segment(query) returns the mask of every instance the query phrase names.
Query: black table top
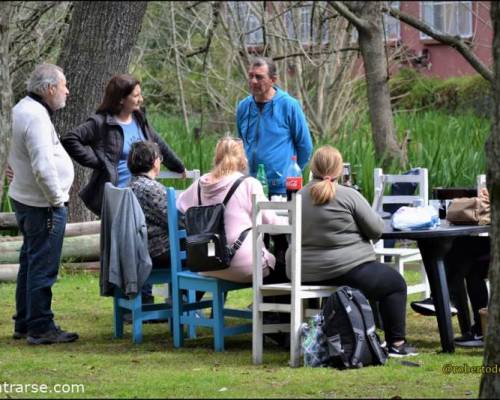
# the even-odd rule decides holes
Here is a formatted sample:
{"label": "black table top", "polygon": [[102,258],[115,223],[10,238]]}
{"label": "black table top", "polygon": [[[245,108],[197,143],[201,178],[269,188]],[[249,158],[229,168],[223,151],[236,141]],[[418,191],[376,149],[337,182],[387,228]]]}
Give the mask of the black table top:
{"label": "black table top", "polygon": [[473,234],[485,233],[490,231],[490,225],[452,225],[446,220],[441,220],[441,225],[433,229],[411,230],[395,230],[392,228],[390,219],[384,220],[385,224],[384,231],[382,235],[382,239],[409,239],[414,240],[432,238],[458,236],[465,236]]}

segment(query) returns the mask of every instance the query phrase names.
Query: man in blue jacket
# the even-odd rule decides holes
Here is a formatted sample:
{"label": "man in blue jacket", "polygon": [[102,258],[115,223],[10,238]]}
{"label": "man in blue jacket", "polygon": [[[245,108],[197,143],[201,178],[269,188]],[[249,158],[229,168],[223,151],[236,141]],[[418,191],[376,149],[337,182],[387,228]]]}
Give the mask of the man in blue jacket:
{"label": "man in blue jacket", "polygon": [[251,94],[240,102],[237,109],[237,125],[238,133],[243,141],[249,164],[250,174],[255,177],[257,173],[258,164],[264,164],[267,176],[269,188],[269,195],[286,195],[285,181],[287,171],[293,155],[297,155],[297,162],[302,170],[311,158],[312,148],[312,140],[304,114],[298,101],[276,86],[277,76],[276,66],[273,61],[267,58],[259,57],[253,60],[248,71],[248,83]]}

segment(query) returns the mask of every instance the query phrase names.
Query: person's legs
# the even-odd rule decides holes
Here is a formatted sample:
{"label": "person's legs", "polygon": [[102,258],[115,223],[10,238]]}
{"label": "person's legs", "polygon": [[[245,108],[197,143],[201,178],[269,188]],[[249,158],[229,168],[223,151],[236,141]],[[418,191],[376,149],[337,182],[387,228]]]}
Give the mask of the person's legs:
{"label": "person's legs", "polygon": [[398,343],[405,340],[406,308],[407,289],[405,281],[397,271],[387,265],[375,261],[360,265],[341,276],[323,283],[339,286],[346,285],[361,290],[368,299],[378,301],[381,316],[384,327],[385,335],[385,339],[389,344]]}
{"label": "person's legs", "polygon": [[405,281],[397,271],[385,264],[377,262],[370,262],[358,266],[342,276],[336,279],[340,283],[361,290],[370,300],[374,300],[378,302],[385,333],[385,339],[389,344],[405,340],[407,287]]}
{"label": "person's legs", "polygon": [[28,306],[28,332],[31,334],[38,334],[55,329],[51,307],[52,295],[51,289],[57,278],[67,217],[67,210],[64,206],[60,208],[46,208],[41,211],[37,211],[37,218],[41,217],[46,221],[40,221],[39,227],[43,225],[43,229],[38,231],[38,236],[34,232],[28,233],[29,240],[29,244],[27,249],[29,262],[28,285],[28,289],[30,293],[30,303]]}
{"label": "person's legs", "polygon": [[[51,246],[51,233],[54,229],[50,209],[46,208],[28,206],[14,201],[19,227],[24,239],[24,251],[20,254],[21,272],[21,285],[17,288],[18,318],[23,314],[23,304],[25,308],[25,317],[27,332],[37,334],[54,329],[53,316],[51,309],[52,294],[51,289],[57,275],[59,264],[53,262],[54,258],[59,256],[61,252]],[[26,292],[25,299],[23,299],[22,291]],[[52,249],[56,254],[51,254]]]}
{"label": "person's legs", "polygon": [[23,212],[22,207],[16,207],[16,202],[12,200],[14,206],[17,223],[21,233],[23,236],[23,243],[20,250],[19,263],[20,264],[17,277],[16,292],[15,296],[16,300],[16,313],[13,317],[15,323],[14,332],[14,339],[20,339],[26,336],[27,332],[27,323],[26,319],[27,311],[27,300],[28,296],[27,289],[28,263],[27,253],[26,249],[27,247],[24,229],[23,228],[27,214]]}
{"label": "person's legs", "polygon": [[465,276],[467,285],[467,290],[472,308],[473,316],[474,319],[473,332],[479,336],[483,336],[483,334],[480,320],[479,309],[484,308],[488,306],[488,291],[485,279],[487,279],[489,267],[489,259],[478,262],[475,266],[471,267]]}
{"label": "person's legs", "polygon": [[[157,256],[151,258],[152,260],[152,269],[166,268],[170,268],[170,252],[166,252],[161,254]],[[144,284],[141,290],[142,302],[144,304],[154,304],[154,297],[152,291],[153,285],[148,283]]]}
{"label": "person's legs", "polygon": [[[488,274],[490,255],[490,241],[489,237],[478,237],[469,236],[457,238],[454,242],[452,248],[445,258],[446,273],[450,292],[450,300],[455,301],[460,295],[459,291],[463,290],[464,278],[467,284],[467,293],[472,306],[475,327],[481,332],[480,324],[479,309],[487,306],[488,302],[488,293],[485,280]],[[468,306],[466,311],[468,314]]]}
{"label": "person's legs", "polygon": [[[20,262],[24,265],[21,277],[21,285],[18,289],[19,293],[16,297],[19,303],[18,316],[22,315],[23,300],[22,291],[26,291],[25,312],[25,318],[28,337],[28,342],[32,344],[48,344],[60,342],[71,342],[78,338],[78,334],[61,331],[54,323],[54,316],[51,309],[52,293],[51,289],[57,278],[67,217],[67,210],[64,206],[60,208],[40,207],[32,207],[14,201],[18,223],[24,238],[24,253],[21,251]],[[16,322],[22,321],[16,317]]]}

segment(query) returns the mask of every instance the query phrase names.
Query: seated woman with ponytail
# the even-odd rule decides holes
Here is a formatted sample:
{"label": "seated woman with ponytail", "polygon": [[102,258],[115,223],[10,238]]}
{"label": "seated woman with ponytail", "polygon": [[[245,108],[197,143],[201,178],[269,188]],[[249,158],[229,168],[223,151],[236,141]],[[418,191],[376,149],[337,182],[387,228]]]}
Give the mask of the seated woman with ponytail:
{"label": "seated woman with ponytail", "polygon": [[[370,240],[377,240],[382,234],[384,225],[383,221],[372,209],[364,197],[357,190],[339,184],[338,179],[341,175],[343,167],[343,160],[339,151],[331,146],[323,146],[314,153],[311,163],[313,178],[300,192],[302,197],[302,282],[313,284],[346,285],[360,290],[371,300],[378,302],[390,356],[399,357],[417,354],[414,348],[405,341],[405,335],[407,288],[403,277],[396,271],[387,265],[376,261],[374,250]],[[290,259],[287,253],[287,274],[290,278]]]}

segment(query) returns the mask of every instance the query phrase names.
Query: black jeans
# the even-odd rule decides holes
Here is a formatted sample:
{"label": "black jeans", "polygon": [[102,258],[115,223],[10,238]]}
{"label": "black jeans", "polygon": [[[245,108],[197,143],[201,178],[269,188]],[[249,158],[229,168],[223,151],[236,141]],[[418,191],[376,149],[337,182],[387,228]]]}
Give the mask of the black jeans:
{"label": "black jeans", "polygon": [[20,252],[19,262],[20,266],[17,278],[16,297],[15,331],[34,335],[43,333],[49,330],[55,329],[53,313],[51,309],[52,295],[51,289],[57,278],[67,217],[67,209],[63,207],[33,207],[18,202],[12,199],[19,228],[23,236],[23,242]]}
{"label": "black jeans", "polygon": [[451,301],[454,302],[457,292],[465,279],[467,287],[467,292],[471,303],[474,320],[474,329],[478,334],[482,334],[479,312],[480,308],[487,307],[488,303],[488,295],[487,286],[485,280],[488,275],[490,256],[490,238],[478,236],[465,236],[463,237],[457,237],[454,241],[452,247],[444,259],[446,273],[450,294]]}
{"label": "black jeans", "polygon": [[[394,269],[385,264],[373,261],[358,266],[339,277],[326,281],[322,281],[321,284],[340,286],[345,285],[360,290],[370,300],[378,302],[383,325],[384,326],[385,340],[390,344],[405,339],[407,288],[404,278]],[[311,284],[318,284],[318,282],[311,282]]]}

